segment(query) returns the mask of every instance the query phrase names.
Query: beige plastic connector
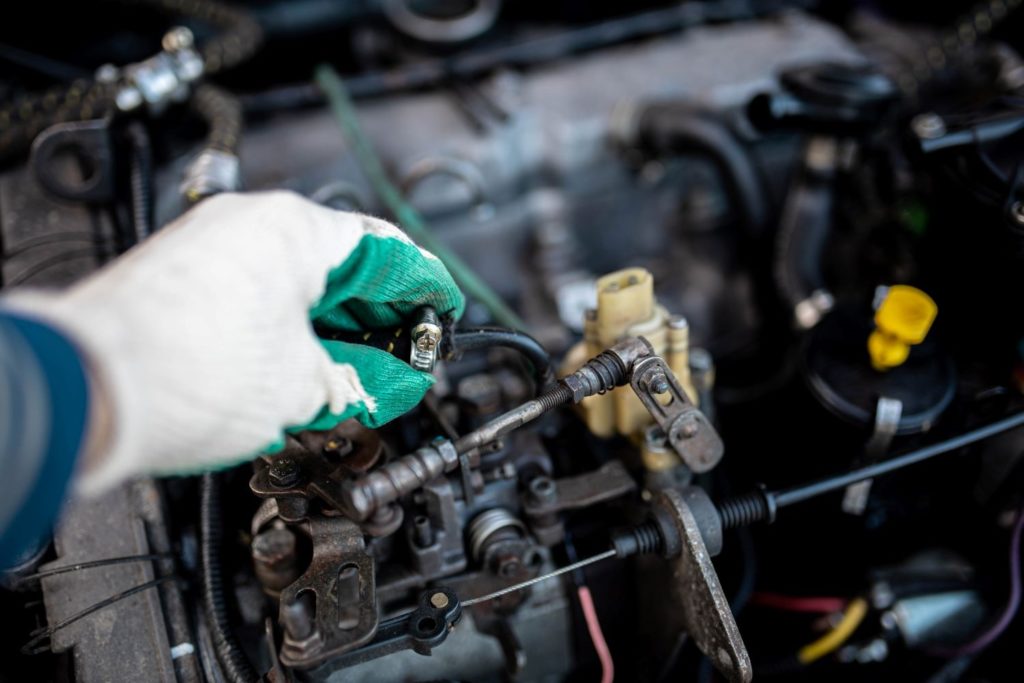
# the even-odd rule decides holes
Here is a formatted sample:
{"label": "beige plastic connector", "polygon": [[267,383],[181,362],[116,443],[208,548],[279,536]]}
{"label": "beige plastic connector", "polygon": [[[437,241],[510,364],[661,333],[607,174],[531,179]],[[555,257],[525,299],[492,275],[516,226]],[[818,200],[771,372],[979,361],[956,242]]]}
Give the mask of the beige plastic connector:
{"label": "beige plastic connector", "polygon": [[[584,325],[584,340],[570,350],[562,367],[562,374],[567,374],[577,369],[585,361],[626,336],[643,336],[650,342],[656,354],[663,357],[694,404],[697,398],[691,380],[689,366],[689,331],[685,318],[671,315],[655,300],[652,274],[643,268],[629,268],[605,275],[597,281],[597,307],[589,312]],[[589,397],[582,401],[580,409],[586,424],[594,434],[606,438],[618,434],[642,440],[644,429],[654,421],[630,387],[620,387],[607,394]]]}

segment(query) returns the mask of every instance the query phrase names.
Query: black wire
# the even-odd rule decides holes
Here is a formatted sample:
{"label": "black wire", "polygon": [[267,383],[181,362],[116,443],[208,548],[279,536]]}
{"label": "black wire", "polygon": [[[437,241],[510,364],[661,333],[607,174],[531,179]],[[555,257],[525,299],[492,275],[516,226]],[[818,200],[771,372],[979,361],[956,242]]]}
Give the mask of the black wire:
{"label": "black wire", "polygon": [[845,488],[852,484],[881,476],[939,455],[960,449],[999,434],[1024,425],[1024,411],[991,424],[929,446],[865,467],[798,486],[767,494],[772,497],[777,508],[788,506],[827,493]]}
{"label": "black wire", "polygon": [[173,555],[166,553],[153,553],[147,554],[130,555],[83,562],[44,570],[18,578],[20,581],[30,581],[71,572],[100,567],[137,562],[173,559]]}
{"label": "black wire", "polygon": [[34,71],[59,81],[70,81],[90,75],[88,71],[77,66],[63,62],[7,44],[0,44],[0,59]]}
{"label": "black wire", "polygon": [[228,614],[220,556],[223,536],[219,486],[217,474],[210,473],[203,475],[201,482],[200,522],[201,532],[200,564],[203,596],[207,622],[216,652],[226,678],[233,683],[251,683],[257,681],[258,677],[240,646],[231,628]]}
{"label": "black wire", "polygon": [[168,575],[140,584],[115,594],[90,606],[50,627],[44,627],[32,632],[32,638],[21,648],[22,654],[31,655],[46,651],[48,647],[36,648],[35,646],[58,631],[98,611],[143,591],[157,586],[163,583],[178,578],[173,575]]}
{"label": "black wire", "polygon": [[537,340],[525,333],[505,328],[474,328],[455,331],[453,336],[454,352],[458,352],[497,347],[509,348],[520,353],[529,364],[536,384],[537,394],[554,384],[555,378],[549,354]]}

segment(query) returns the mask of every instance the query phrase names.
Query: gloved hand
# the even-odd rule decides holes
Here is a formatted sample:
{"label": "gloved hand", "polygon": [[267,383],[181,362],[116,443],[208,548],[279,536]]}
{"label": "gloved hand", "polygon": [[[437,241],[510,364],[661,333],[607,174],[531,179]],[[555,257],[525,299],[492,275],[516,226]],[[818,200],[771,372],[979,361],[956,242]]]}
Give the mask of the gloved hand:
{"label": "gloved hand", "polygon": [[135,249],[67,291],[59,293],[18,291],[5,304],[43,319],[67,333],[80,346],[111,420],[106,444],[87,455],[76,485],[81,493],[96,493],[126,478],[142,474],[180,474],[227,466],[281,445],[285,431],[310,427],[326,429],[351,416],[374,428],[406,412],[420,400],[434,380],[383,351],[363,346],[320,340],[314,335],[312,321],[347,331],[396,326],[420,306],[431,305],[442,315],[461,316],[465,301],[443,265],[395,227],[379,219],[327,209],[291,193],[227,194],[208,199]]}

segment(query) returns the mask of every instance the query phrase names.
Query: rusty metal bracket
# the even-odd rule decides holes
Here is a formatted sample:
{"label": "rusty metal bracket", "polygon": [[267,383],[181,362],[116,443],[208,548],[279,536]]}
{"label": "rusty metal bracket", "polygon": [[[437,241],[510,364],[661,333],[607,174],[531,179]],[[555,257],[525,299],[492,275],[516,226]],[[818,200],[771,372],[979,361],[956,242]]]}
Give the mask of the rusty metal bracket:
{"label": "rusty metal bracket", "polygon": [[299,522],[307,516],[309,499],[319,499],[334,510],[343,510],[342,485],[348,478],[367,472],[379,459],[383,450],[379,436],[354,420],[347,420],[328,431],[307,431],[289,439],[283,452],[263,459],[250,481],[250,488],[258,497],[277,499],[280,508],[279,516],[287,522]]}
{"label": "rusty metal bracket", "polygon": [[672,572],[672,599],[679,607],[686,630],[699,648],[729,681],[745,683],[751,680],[753,675],[751,662],[726,596],[723,592],[695,516],[680,493],[671,488],[657,493],[653,505],[672,519],[681,541],[679,554],[669,559]]}
{"label": "rusty metal bracket", "polygon": [[620,497],[635,490],[636,483],[619,460],[613,460],[592,471],[577,475],[553,480],[554,488],[551,495],[545,496],[534,495],[528,496],[524,502],[524,511],[527,517],[537,517],[554,514],[567,510],[579,509]]}
{"label": "rusty metal bracket", "polygon": [[620,497],[635,490],[636,484],[620,461],[614,460],[592,471],[578,475],[554,480],[544,476],[533,479],[523,500],[523,511],[537,540],[544,546],[553,546],[564,538],[564,526],[559,515],[562,511],[583,508]]}
{"label": "rusty metal bracket", "polygon": [[724,446],[717,432],[704,415],[692,402],[665,361],[656,355],[637,361],[633,366],[630,381],[631,387],[655,421],[668,437],[668,442],[686,465],[695,473],[703,473],[715,467],[724,455]]}
{"label": "rusty metal bracket", "polygon": [[366,552],[362,530],[354,523],[341,517],[313,517],[308,522],[312,541],[313,557],[310,566],[300,578],[281,591],[279,620],[284,627],[284,638],[281,650],[281,660],[286,666],[308,668],[360,647],[373,639],[378,630],[379,614],[375,586],[375,569],[373,557]]}

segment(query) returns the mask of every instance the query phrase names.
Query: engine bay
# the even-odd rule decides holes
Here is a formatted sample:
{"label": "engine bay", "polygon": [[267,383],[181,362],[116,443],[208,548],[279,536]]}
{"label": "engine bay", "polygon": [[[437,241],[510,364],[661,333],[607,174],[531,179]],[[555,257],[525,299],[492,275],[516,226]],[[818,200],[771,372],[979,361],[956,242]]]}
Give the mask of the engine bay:
{"label": "engine bay", "polygon": [[0,679],[52,681],[750,681],[1019,681],[1013,644],[1020,636],[1024,388],[1024,317],[1013,311],[1024,291],[1024,44],[1019,0],[932,5],[758,0],[525,5],[497,0],[261,0],[229,6],[209,0],[76,3],[54,28],[49,6],[33,7],[0,38],[0,275],[4,287],[67,287],[153,235],[190,208],[221,192],[288,190],[332,208],[386,218],[443,261],[469,301],[459,321],[423,307],[400,327],[340,338],[383,349],[436,379],[419,406],[379,429],[348,420],[331,430],[290,433],[282,450],[220,472],[132,482],[102,497],[71,500],[51,538],[0,578],[6,633]]}

